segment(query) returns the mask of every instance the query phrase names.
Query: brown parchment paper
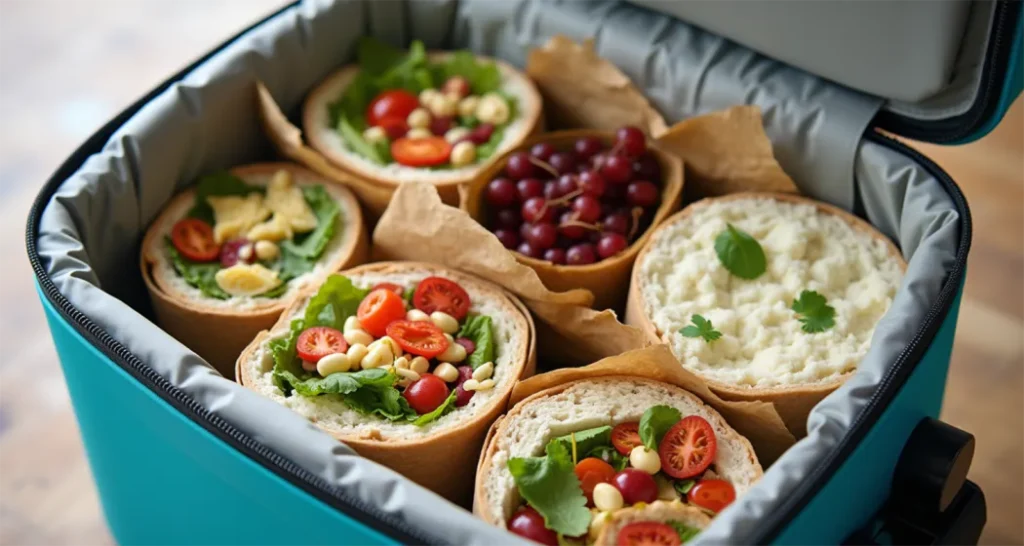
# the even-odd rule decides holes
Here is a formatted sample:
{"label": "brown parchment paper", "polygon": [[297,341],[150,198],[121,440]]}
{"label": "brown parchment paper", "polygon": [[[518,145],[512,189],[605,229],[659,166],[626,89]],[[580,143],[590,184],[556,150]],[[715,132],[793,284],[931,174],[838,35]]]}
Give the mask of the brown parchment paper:
{"label": "brown parchment paper", "polygon": [[473,274],[496,283],[520,297],[537,318],[538,352],[543,356],[539,366],[581,364],[644,346],[648,343],[641,330],[621,323],[610,309],[599,312],[588,308],[593,300],[593,294],[583,289],[555,292],[546,288],[533,269],[521,263],[489,232],[464,211],[444,204],[433,187],[423,183],[408,183],[401,186],[394,194],[391,204],[381,217],[373,234],[373,260],[405,260],[437,263]]}
{"label": "brown parchment paper", "polygon": [[583,128],[613,130],[625,125],[635,125],[650,135],[658,136],[665,132],[667,125],[664,119],[628,77],[612,63],[598,56],[594,50],[593,41],[589,39],[581,44],[566,36],[556,35],[543,46],[530,51],[525,72],[536,84],[544,99],[547,122],[550,128]]}
{"label": "brown parchment paper", "polygon": [[718,411],[735,430],[747,438],[753,446],[762,465],[766,467],[773,462],[796,441],[771,403],[756,401],[725,401],[710,390],[703,380],[683,368],[667,346],[662,344],[634,350],[615,356],[609,357],[584,367],[574,368],[565,368],[537,375],[520,382],[514,387],[509,402],[509,408],[531,395],[548,388],[578,380],[617,375],[633,375],[676,385],[693,393]]}

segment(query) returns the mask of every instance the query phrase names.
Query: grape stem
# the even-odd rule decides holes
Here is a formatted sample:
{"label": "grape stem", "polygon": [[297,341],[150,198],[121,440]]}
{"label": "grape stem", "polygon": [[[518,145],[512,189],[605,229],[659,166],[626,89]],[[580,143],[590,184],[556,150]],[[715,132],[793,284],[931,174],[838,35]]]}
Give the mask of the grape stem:
{"label": "grape stem", "polygon": [[561,224],[563,226],[574,226],[583,228],[594,231],[602,231],[601,225],[597,224],[591,224],[587,223],[574,219],[568,221]]}
{"label": "grape stem", "polygon": [[639,220],[643,213],[643,207],[633,207],[631,210],[632,221],[632,225],[629,232],[628,237],[631,241],[634,237],[639,227]]}
{"label": "grape stem", "polygon": [[550,164],[538,158],[529,155],[529,161],[536,166],[541,168],[551,174],[552,176],[557,177],[559,173]]}
{"label": "grape stem", "polygon": [[561,206],[562,205],[568,205],[569,201],[578,196],[583,194],[583,189],[577,189],[561,197],[544,202],[547,205]]}

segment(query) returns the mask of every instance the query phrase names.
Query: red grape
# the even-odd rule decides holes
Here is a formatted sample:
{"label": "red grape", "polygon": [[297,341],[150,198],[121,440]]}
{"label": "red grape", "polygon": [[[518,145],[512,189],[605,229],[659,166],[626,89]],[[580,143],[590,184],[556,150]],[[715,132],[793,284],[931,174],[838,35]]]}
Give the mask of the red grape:
{"label": "red grape", "polygon": [[605,181],[596,170],[587,170],[579,175],[578,179],[579,187],[583,190],[584,194],[599,198],[604,194],[606,187]]}
{"label": "red grape", "polygon": [[650,503],[656,501],[658,494],[658,487],[652,475],[640,470],[633,468],[627,468],[613,476],[612,483],[621,493],[626,504],[631,505],[639,502]]}
{"label": "red grape", "polygon": [[584,137],[575,141],[574,146],[575,153],[580,159],[585,160],[590,158],[602,150],[604,146],[600,139],[593,137]]}
{"label": "red grape", "polygon": [[545,520],[536,510],[528,506],[524,506],[518,510],[509,521],[508,526],[508,530],[526,539],[543,545],[554,546],[558,545],[558,537],[555,532],[545,527]]}
{"label": "red grape", "polygon": [[637,181],[629,184],[627,188],[627,202],[632,205],[644,207],[652,206],[658,202],[659,192],[658,188],[652,182],[646,181]]}
{"label": "red grape", "polygon": [[467,365],[468,366],[460,366],[456,368],[459,373],[458,383],[461,384],[470,379],[472,379],[472,375],[474,370],[472,367]]}
{"label": "red grape", "polygon": [[572,212],[566,212],[560,217],[559,226],[559,232],[565,237],[569,239],[581,239],[586,233],[587,229],[581,226],[572,224],[570,223],[576,221],[576,214]]}
{"label": "red grape", "polygon": [[562,195],[559,192],[558,186],[556,181],[549,181],[544,183],[544,189],[543,193],[544,197],[548,200],[552,200],[556,199]]}
{"label": "red grape", "polygon": [[631,221],[631,220],[628,214],[619,212],[614,212],[605,216],[605,217],[602,223],[603,228],[608,232],[611,232],[624,235],[628,233]]}
{"label": "red grape", "polygon": [[558,152],[549,157],[549,163],[559,174],[563,174],[575,172],[577,161],[575,155],[570,152]]}
{"label": "red grape", "polygon": [[556,243],[558,233],[554,225],[550,223],[541,223],[537,224],[531,224],[527,231],[527,235],[526,239],[532,247],[542,250],[550,248]]}
{"label": "red grape", "polygon": [[[241,261],[239,257],[239,252],[242,247],[251,244],[249,240],[244,238],[240,238],[227,241],[222,245],[219,257],[222,267],[230,267]],[[251,263],[256,260],[255,252],[251,252],[249,259],[243,261]]]}
{"label": "red grape", "polygon": [[660,165],[652,155],[648,154],[644,154],[634,160],[632,168],[635,180],[644,180],[661,181],[661,169]]}
{"label": "red grape", "polygon": [[500,207],[506,207],[515,204],[517,201],[518,194],[516,186],[512,181],[506,178],[496,178],[489,182],[485,192],[487,201],[491,206]]}
{"label": "red grape", "polygon": [[543,183],[535,178],[526,178],[521,180],[516,184],[520,201],[525,201],[530,198],[535,197],[541,197],[543,194],[544,187]]}
{"label": "red grape", "polygon": [[555,148],[549,143],[538,143],[531,148],[530,155],[543,161],[547,161],[550,159],[551,155],[555,153]]}
{"label": "red grape", "polygon": [[603,198],[606,202],[615,203],[624,203],[626,194],[626,185],[620,184],[607,184]]}
{"label": "red grape", "polygon": [[524,223],[519,226],[518,231],[519,235],[521,239],[526,239],[528,230],[530,225],[532,224],[528,223]]}
{"label": "red grape", "polygon": [[525,201],[522,206],[521,213],[523,220],[531,223],[552,222],[554,218],[554,208],[548,205],[543,197],[534,197]]}
{"label": "red grape", "polygon": [[585,265],[594,263],[596,260],[596,256],[594,246],[588,243],[584,243],[571,246],[566,253],[566,263],[569,265]]}
{"label": "red grape", "polygon": [[590,163],[594,169],[598,169],[602,166],[609,156],[607,152],[602,152],[596,154],[590,158]]}
{"label": "red grape", "polygon": [[540,259],[542,256],[542,251],[536,248],[527,242],[523,242],[518,246],[517,250],[519,253],[532,258]]}
{"label": "red grape", "polygon": [[609,182],[613,184],[625,184],[629,182],[632,176],[632,163],[626,156],[620,155],[614,155],[607,158],[600,169],[600,174]]}
{"label": "red grape", "polygon": [[499,239],[505,248],[510,249],[514,249],[520,244],[520,238],[518,234],[515,230],[507,229],[498,229],[494,231],[495,236]]}
{"label": "red grape", "polygon": [[512,208],[510,209],[501,209],[496,212],[494,216],[495,227],[516,230],[522,222],[522,220],[518,208]]}
{"label": "red grape", "polygon": [[471,130],[468,137],[470,141],[477,145],[481,145],[487,143],[490,139],[495,129],[493,125],[488,123],[484,123]]}
{"label": "red grape", "polygon": [[595,198],[589,195],[582,195],[573,199],[572,208],[579,220],[585,223],[594,223],[600,218],[601,212],[600,202]]}
{"label": "red grape", "polygon": [[619,233],[607,232],[602,234],[597,244],[597,251],[599,256],[603,259],[608,258],[624,250],[629,245],[625,236]]}
{"label": "red grape", "polygon": [[506,175],[514,179],[521,179],[533,176],[535,171],[535,166],[530,160],[530,156],[524,152],[517,152],[509,158],[505,168]]}
{"label": "red grape", "polygon": [[564,174],[558,178],[557,183],[556,181],[558,197],[561,197],[577,190],[578,188],[578,184],[576,175],[570,174]]}
{"label": "red grape", "polygon": [[442,92],[446,94],[453,94],[461,98],[468,96],[471,92],[471,88],[467,78],[460,76],[452,76],[445,81],[442,87]]}
{"label": "red grape", "polygon": [[543,259],[557,265],[564,265],[566,262],[566,254],[565,250],[558,248],[550,248],[544,252]]}
{"label": "red grape", "polygon": [[443,117],[436,117],[432,119],[429,127],[432,134],[439,136],[443,136],[454,126],[453,118],[449,116]]}
{"label": "red grape", "polygon": [[626,153],[627,155],[635,157],[643,154],[646,150],[645,136],[641,130],[633,126],[626,126],[616,130],[615,141],[615,146]]}
{"label": "red grape", "polygon": [[455,403],[456,407],[462,407],[467,405],[473,397],[476,391],[468,391],[464,389],[461,380],[455,389],[456,394],[456,398]]}
{"label": "red grape", "polygon": [[467,355],[471,355],[475,350],[476,346],[474,341],[468,338],[460,337],[455,340],[455,342],[462,346],[466,351]]}

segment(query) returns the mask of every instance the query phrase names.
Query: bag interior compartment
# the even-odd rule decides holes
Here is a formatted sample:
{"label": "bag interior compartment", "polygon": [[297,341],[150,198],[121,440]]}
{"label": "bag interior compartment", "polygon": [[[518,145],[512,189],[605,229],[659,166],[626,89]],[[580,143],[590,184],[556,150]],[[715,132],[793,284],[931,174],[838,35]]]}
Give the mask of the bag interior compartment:
{"label": "bag interior compartment", "polygon": [[355,455],[295,413],[224,378],[152,322],[147,296],[137,269],[139,245],[146,228],[170,197],[208,171],[268,158],[271,152],[258,124],[255,82],[262,79],[285,111],[295,116],[306,93],[324,76],[353,58],[356,39],[368,33],[400,45],[421,38],[429,48],[467,48],[523,66],[527,48],[540,45],[555,34],[594,38],[597,52],[623,68],[670,122],[740,103],[759,104],[779,161],[805,193],[860,214],[897,242],[910,263],[902,287],[875,332],[871,348],[854,377],[820,404],[811,415],[808,434],[767,470],[764,479],[700,536],[707,542],[747,543],[755,540],[759,518],[772,512],[839,442],[926,318],[958,260],[962,214],[946,189],[922,164],[877,140],[860,138],[882,102],[779,63],[665,15],[617,2],[514,2],[427,0],[412,2],[305,2],[290,8],[239,38],[144,106],[122,126],[104,146],[57,188],[43,214],[36,239],[40,261],[62,295],[121,345],[194,400],[276,452],[336,486],[336,495],[379,508],[384,524],[418,530],[418,535],[441,542],[492,544],[510,542],[510,536],[390,471]]}

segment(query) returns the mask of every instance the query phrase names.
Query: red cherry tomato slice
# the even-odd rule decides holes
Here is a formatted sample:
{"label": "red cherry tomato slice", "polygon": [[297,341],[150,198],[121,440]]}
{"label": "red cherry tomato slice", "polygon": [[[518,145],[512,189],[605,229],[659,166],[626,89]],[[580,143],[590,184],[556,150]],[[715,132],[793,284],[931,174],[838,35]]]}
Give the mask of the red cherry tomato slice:
{"label": "red cherry tomato slice", "polygon": [[457,320],[461,322],[468,314],[471,303],[468,293],[458,284],[450,280],[440,277],[427,277],[418,284],[413,296],[413,303],[416,308],[428,314],[439,311],[449,314]]}
{"label": "red cherry tomato slice", "polygon": [[664,523],[647,521],[631,523],[625,526],[618,533],[616,543],[620,546],[681,546],[681,540],[674,528]]}
{"label": "red cherry tomato slice", "polygon": [[413,93],[398,89],[385,91],[379,94],[372,100],[367,109],[366,114],[367,123],[371,126],[377,126],[384,118],[398,118],[404,121],[411,112],[419,106],[418,98]]}
{"label": "red cherry tomato slice", "polygon": [[172,243],[176,250],[189,260],[203,262],[212,261],[218,257],[220,249],[214,238],[212,227],[204,221],[194,218],[186,218],[179,221],[172,227],[171,234]]}
{"label": "red cherry tomato slice", "polygon": [[405,117],[389,116],[380,120],[377,125],[383,129],[389,140],[396,140],[405,136],[409,129]]}
{"label": "red cherry tomato slice", "polygon": [[387,282],[383,282],[375,285],[371,288],[371,292],[378,289],[386,289],[396,293],[401,297],[404,293],[404,288],[398,284]]}
{"label": "red cherry tomato slice", "polygon": [[620,454],[629,455],[633,448],[642,444],[639,434],[639,422],[627,422],[616,425],[613,429],[611,435],[611,439],[613,446]]}
{"label": "red cherry tomato slice", "polygon": [[400,164],[413,167],[424,167],[441,165],[448,162],[452,149],[452,144],[442,137],[432,136],[423,138],[401,138],[393,141],[390,148],[393,159]]}
{"label": "red cherry tomato slice", "polygon": [[616,472],[614,468],[606,462],[600,459],[592,457],[581,459],[575,466],[575,473],[581,484],[582,489],[590,505],[594,502],[592,496],[594,487],[600,483],[610,483]]}
{"label": "red cherry tomato slice", "polygon": [[730,483],[726,481],[718,479],[704,479],[697,482],[689,491],[687,497],[690,503],[711,510],[716,513],[721,511],[734,501],[736,497],[734,486]]}
{"label": "red cherry tomato slice", "polygon": [[296,347],[298,356],[303,360],[314,364],[327,355],[347,352],[348,345],[342,333],[334,328],[326,327],[313,327],[305,330],[298,336]]}
{"label": "red cherry tomato slice", "polygon": [[388,336],[395,340],[404,351],[427,358],[432,358],[444,352],[449,347],[449,342],[440,328],[428,321],[419,321],[397,320],[390,323],[387,327],[386,332]]}
{"label": "red cherry tomato slice", "polygon": [[409,385],[403,393],[403,396],[414,410],[421,415],[429,413],[438,408],[449,397],[449,390],[445,382],[438,377],[432,374],[423,374],[421,378]]}
{"label": "red cherry tomato slice", "polygon": [[405,304],[401,297],[391,290],[385,289],[378,289],[370,292],[361,302],[357,310],[357,318],[365,331],[378,338],[384,336],[388,325],[395,320],[404,319],[406,314]]}
{"label": "red cherry tomato slice", "polygon": [[659,453],[663,471],[673,478],[684,479],[699,475],[707,469],[714,460],[717,447],[716,437],[710,424],[703,418],[695,415],[691,415],[684,418],[672,427],[665,435],[659,447]]}

